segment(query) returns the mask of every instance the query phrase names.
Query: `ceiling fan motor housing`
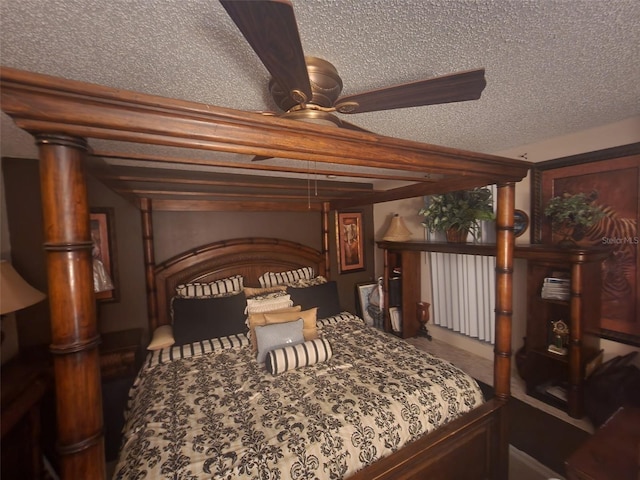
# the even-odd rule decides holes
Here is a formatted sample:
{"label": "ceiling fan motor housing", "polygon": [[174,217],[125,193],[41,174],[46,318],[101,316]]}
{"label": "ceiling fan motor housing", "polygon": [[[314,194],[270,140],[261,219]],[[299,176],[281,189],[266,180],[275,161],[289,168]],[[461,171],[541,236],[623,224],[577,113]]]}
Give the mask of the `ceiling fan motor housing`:
{"label": "ceiling fan motor housing", "polygon": [[[328,61],[315,57],[305,57],[306,64],[312,91],[312,98],[306,102],[326,108],[331,108],[342,92],[343,84],[336,68]],[[274,100],[279,108],[286,112],[298,104],[273,78],[269,84],[269,90]]]}

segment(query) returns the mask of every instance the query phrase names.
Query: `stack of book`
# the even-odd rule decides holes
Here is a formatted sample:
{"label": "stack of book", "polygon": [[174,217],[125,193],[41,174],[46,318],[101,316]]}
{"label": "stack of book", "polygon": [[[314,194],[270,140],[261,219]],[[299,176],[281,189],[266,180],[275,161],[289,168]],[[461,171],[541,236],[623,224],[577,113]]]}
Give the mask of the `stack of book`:
{"label": "stack of book", "polygon": [[563,300],[568,300],[570,297],[570,278],[555,276],[545,277],[542,288],[541,295],[542,299]]}

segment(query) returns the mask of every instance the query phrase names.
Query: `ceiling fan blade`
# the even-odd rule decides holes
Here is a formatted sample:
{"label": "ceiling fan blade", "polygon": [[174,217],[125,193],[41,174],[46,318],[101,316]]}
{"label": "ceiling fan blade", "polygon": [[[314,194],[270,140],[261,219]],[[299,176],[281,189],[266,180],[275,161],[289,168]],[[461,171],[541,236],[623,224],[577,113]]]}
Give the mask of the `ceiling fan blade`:
{"label": "ceiling fan blade", "polygon": [[485,70],[481,69],[462,72],[415,82],[408,83],[339,98],[336,102],[336,109],[341,113],[359,113],[428,105],[473,100],[479,99],[486,84],[484,76]]}
{"label": "ceiling fan blade", "polygon": [[219,0],[276,82],[292,96],[296,102],[301,103],[311,99],[312,92],[302,47],[292,5],[288,0]]}

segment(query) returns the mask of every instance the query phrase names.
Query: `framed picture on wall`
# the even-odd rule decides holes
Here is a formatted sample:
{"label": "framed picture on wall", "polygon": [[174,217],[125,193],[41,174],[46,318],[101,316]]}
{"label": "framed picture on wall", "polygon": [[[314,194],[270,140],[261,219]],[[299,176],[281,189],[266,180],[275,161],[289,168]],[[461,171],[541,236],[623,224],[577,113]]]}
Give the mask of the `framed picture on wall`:
{"label": "framed picture on wall", "polygon": [[607,246],[611,247],[611,254],[602,264],[601,337],[640,346],[640,256],[638,252],[640,241],[638,226],[640,219],[640,143],[540,163],[533,169],[532,207],[535,213],[534,240],[541,243],[556,244],[561,240],[566,241],[566,234],[563,238],[552,231],[549,219],[544,216],[544,209],[551,198],[567,194],[572,195],[584,193],[593,205],[598,207],[604,215],[596,224],[587,228],[575,228],[568,239],[578,247]]}
{"label": "framed picture on wall", "polygon": [[336,218],[336,230],[339,273],[343,274],[363,270],[365,269],[364,256],[364,240],[363,217],[362,212],[338,212]]}
{"label": "framed picture on wall", "polygon": [[119,300],[117,260],[114,219],[113,208],[92,208],[90,214],[90,222],[91,238],[93,243],[92,254],[93,258],[94,288],[96,299],[102,302],[114,302]]}

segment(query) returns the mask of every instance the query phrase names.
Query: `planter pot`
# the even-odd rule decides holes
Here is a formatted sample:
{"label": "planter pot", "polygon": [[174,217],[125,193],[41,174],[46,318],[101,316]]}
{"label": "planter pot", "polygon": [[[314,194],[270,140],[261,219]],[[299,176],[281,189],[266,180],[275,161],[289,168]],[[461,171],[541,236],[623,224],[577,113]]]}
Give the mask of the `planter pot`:
{"label": "planter pot", "polygon": [[467,239],[469,232],[468,230],[464,230],[449,228],[446,232],[446,236],[447,242],[452,243],[467,243]]}

